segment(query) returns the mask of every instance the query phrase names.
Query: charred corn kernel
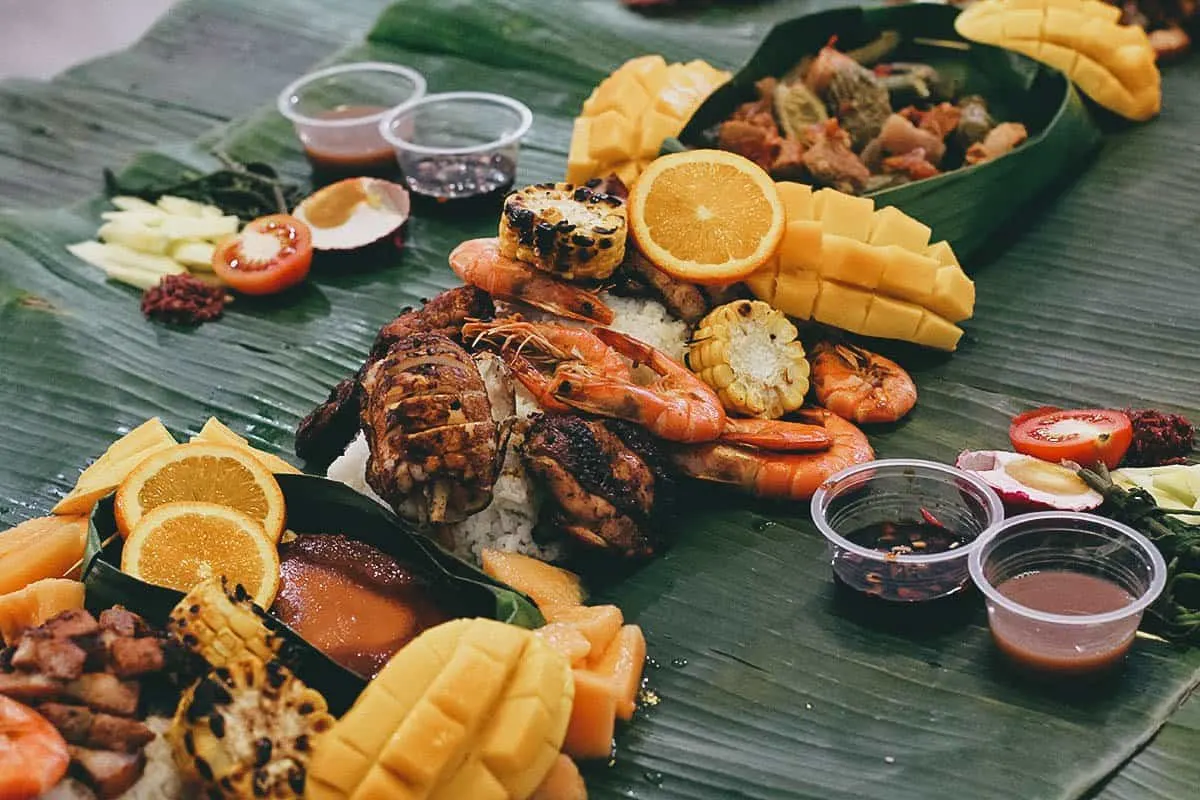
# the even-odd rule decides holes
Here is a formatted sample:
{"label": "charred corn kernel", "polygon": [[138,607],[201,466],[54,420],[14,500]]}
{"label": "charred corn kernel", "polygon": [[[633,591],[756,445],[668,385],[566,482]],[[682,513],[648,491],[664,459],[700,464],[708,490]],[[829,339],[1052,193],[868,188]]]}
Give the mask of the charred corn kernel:
{"label": "charred corn kernel", "polygon": [[311,752],[335,723],[321,694],[306,686],[279,662],[246,655],[214,670],[184,693],[166,737],[172,748],[176,764],[187,781],[203,790],[202,795],[211,798],[236,798],[267,797],[283,800],[303,797]]}
{"label": "charred corn kernel", "polygon": [[809,365],[795,326],[781,313],[762,301],[739,300],[715,308],[698,325],[689,348],[686,364],[706,383],[716,390],[727,410],[742,415],[773,419],[802,406],[809,383]]}
{"label": "charred corn kernel", "polygon": [[170,614],[167,628],[171,633],[215,668],[227,666],[231,661],[249,655],[265,662],[274,658],[281,645],[281,640],[266,627],[257,614],[247,592],[239,584],[230,592],[221,578],[214,578],[200,584],[187,593]]}
{"label": "charred corn kernel", "polygon": [[1161,109],[1161,79],[1153,48],[1144,29],[1137,25],[1120,25],[1120,7],[1097,0],[982,0],[963,12],[955,21],[956,29],[964,38],[1013,50],[1064,72],[1082,91],[1113,112],[1134,120],[1147,120]]}
{"label": "charred corn kernel", "polygon": [[505,199],[499,227],[500,251],[505,255],[569,279],[580,278],[602,279],[610,276],[624,258],[627,234],[626,208],[622,199],[568,183],[532,185],[512,193]]}
{"label": "charred corn kernel", "polygon": [[461,619],[430,628],[398,652],[369,685],[352,708],[317,745],[309,772],[306,795],[309,800],[397,800],[473,798],[503,800],[526,800],[547,775],[561,748],[572,711],[574,679],[567,659],[530,631],[487,619]]}

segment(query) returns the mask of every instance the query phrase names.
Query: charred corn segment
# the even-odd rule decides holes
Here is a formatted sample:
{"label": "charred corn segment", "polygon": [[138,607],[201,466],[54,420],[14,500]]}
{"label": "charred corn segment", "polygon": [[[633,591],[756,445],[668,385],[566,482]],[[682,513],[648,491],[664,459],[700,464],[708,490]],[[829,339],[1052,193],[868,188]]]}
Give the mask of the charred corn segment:
{"label": "charred corn segment", "polygon": [[963,11],[955,20],[956,31],[966,39],[1016,51],[1063,72],[1097,103],[1126,118],[1142,121],[1152,118],[1162,109],[1161,76],[1156,64],[1156,56],[1145,29],[1138,25],[1120,25],[1120,7],[1098,0],[981,0]]}
{"label": "charred corn segment", "polygon": [[255,611],[248,594],[240,584],[228,591],[221,578],[213,578],[196,586],[180,601],[170,614],[167,628],[171,633],[215,668],[225,667],[237,659],[249,656],[264,661],[274,658],[281,645],[281,640],[266,627]]}
{"label": "charred corn segment", "polygon": [[574,701],[574,679],[567,659],[530,631],[490,620],[462,618],[431,628],[398,652],[369,685],[352,708],[317,745],[308,778],[306,797],[310,800],[400,800],[470,798],[481,800],[524,800],[530,797],[550,770],[562,746]]}
{"label": "charred corn segment", "polygon": [[266,661],[247,655],[216,669],[184,693],[167,736],[177,765],[187,781],[203,789],[202,795],[211,798],[303,798],[311,753],[335,723],[321,694],[305,685],[277,660]]}
{"label": "charred corn segment", "polygon": [[567,183],[532,185],[510,194],[505,200],[499,228],[500,249],[505,256],[526,262],[541,269],[570,279],[579,278],[603,279],[611,275],[624,259],[627,231],[626,204],[619,198]]}
{"label": "charred corn segment", "polygon": [[729,79],[729,73],[715,69],[703,61],[668,64],[660,55],[648,55],[629,60],[599,84],[584,103],[581,114],[574,123],[568,159],[566,181],[578,184],[615,173],[629,186],[650,161],[657,156],[664,140],[677,135],[695,110],[714,89]]}
{"label": "charred corn segment", "polygon": [[813,320],[867,336],[905,340],[940,349],[954,350],[962,333],[955,323],[968,319],[973,313],[976,288],[961,268],[950,245],[944,241],[930,244],[930,228],[891,206],[876,210],[870,198],[850,197],[827,188],[814,192],[797,184],[779,184],[787,215],[785,233],[774,260],[744,281],[753,295],[788,315],[802,320]]}
{"label": "charred corn segment", "polygon": [[762,301],[740,300],[714,308],[699,324],[693,336],[686,359],[688,366],[706,383],[716,390],[727,410],[738,415],[775,419],[802,406],[809,386],[809,365],[796,328],[783,314]]}

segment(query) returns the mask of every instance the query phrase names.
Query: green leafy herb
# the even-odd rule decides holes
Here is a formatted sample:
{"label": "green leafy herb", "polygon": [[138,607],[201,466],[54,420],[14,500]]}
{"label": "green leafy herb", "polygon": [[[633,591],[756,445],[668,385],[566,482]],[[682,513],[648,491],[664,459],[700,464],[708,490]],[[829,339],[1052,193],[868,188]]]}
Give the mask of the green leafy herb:
{"label": "green leafy herb", "polygon": [[1102,509],[1111,517],[1142,532],[1157,546],[1167,563],[1167,583],[1161,596],[1149,610],[1155,632],[1173,641],[1189,644],[1200,644],[1200,525],[1191,524],[1178,518],[1182,512],[1160,508],[1152,496],[1142,488],[1126,489],[1115,484],[1104,465],[1081,469],[1078,474],[1092,488],[1104,495],[1105,503]]}
{"label": "green leafy herb", "polygon": [[217,156],[226,166],[222,169],[205,174],[194,172],[185,173],[179,181],[162,184],[122,182],[112,170],[104,169],[105,192],[108,196],[133,195],[152,202],[164,195],[176,196],[214,205],[246,222],[265,215],[288,212],[302,197],[301,187],[283,182],[272,167],[263,163],[240,163],[219,152]]}

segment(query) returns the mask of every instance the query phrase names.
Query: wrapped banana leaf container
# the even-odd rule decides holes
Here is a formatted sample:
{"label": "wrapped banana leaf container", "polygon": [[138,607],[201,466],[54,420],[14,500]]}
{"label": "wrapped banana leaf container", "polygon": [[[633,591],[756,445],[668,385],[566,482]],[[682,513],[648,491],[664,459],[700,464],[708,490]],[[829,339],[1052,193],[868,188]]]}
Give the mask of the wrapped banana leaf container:
{"label": "wrapped banana leaf container", "polygon": [[[534,604],[524,595],[500,583],[436,545],[381,506],[341,483],[309,475],[276,474],[286,502],[288,531],[313,535],[341,534],[368,543],[396,559],[427,582],[440,607],[454,617],[486,617],[533,629],[545,622]],[[184,596],[182,592],[144,582],[119,571],[123,541],[117,531],[111,495],[98,503],[90,520],[83,572],[88,608],[95,613],[116,604],[136,612],[158,627],[165,624],[172,609]],[[309,685],[324,694],[332,712],[338,715],[348,709],[366,685],[368,679],[338,664],[278,619],[265,612],[259,615],[266,625],[284,639],[282,656]]]}
{"label": "wrapped banana leaf container", "polygon": [[1029,139],[1010,153],[986,162],[870,194],[878,207],[893,205],[933,228],[933,240],[948,239],[961,259],[979,253],[993,236],[1017,219],[1032,201],[1077,174],[1100,140],[1100,133],[1079,93],[1063,74],[1010,51],[964,41],[953,29],[958,9],[940,4],[920,3],[900,6],[837,9],[794,18],[774,27],[744,66],[698,108],[678,137],[664,143],[665,152],[716,146],[718,128],[740,105],[757,99],[756,82],[765,77],[782,77],[806,56],[814,55],[833,39],[841,52],[872,46],[885,34],[899,41],[885,61],[924,64],[934,68],[942,81],[954,84],[959,95],[976,94],[985,97],[994,120],[1022,122],[1029,130]]}

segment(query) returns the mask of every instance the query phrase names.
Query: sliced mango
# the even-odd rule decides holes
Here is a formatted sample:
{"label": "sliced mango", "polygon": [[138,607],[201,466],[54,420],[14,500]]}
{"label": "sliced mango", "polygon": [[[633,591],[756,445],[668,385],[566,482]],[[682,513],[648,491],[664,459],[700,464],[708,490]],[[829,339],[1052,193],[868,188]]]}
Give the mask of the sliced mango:
{"label": "sliced mango", "polygon": [[554,624],[565,624],[571,626],[587,639],[590,652],[599,654],[605,652],[621,629],[624,622],[621,610],[615,605],[600,605],[598,606],[565,606],[554,608],[548,612],[548,620]]}
{"label": "sliced mango", "polygon": [[580,606],[584,600],[580,579],[575,574],[525,555],[487,548],[482,551],[481,557],[482,567],[485,573],[528,595],[544,614],[565,606]]}
{"label": "sliced mango", "polygon": [[301,474],[302,471],[275,455],[252,447],[247,440],[234,432],[214,417],[210,417],[198,434],[192,437],[191,441],[203,441],[219,444],[224,444],[241,449],[250,453],[265,467],[273,473]]}
{"label": "sliced mango", "polygon": [[629,60],[602,81],[585,101],[574,126],[568,158],[566,180],[576,184],[614,172],[628,185],[635,181],[647,161],[657,156],[665,139],[677,135],[698,106],[715,88],[729,79],[729,73],[715,69],[703,61],[669,64],[659,55],[646,55]]}
{"label": "sliced mango", "polygon": [[874,211],[871,222],[870,233],[867,240],[869,244],[882,247],[893,245],[914,252],[922,252],[928,246],[931,230],[928,226],[909,216],[893,206],[888,206]]}
{"label": "sliced mango", "polygon": [[116,441],[92,464],[82,472],[71,492],[56,504],[52,510],[54,514],[73,516],[89,514],[98,500],[116,489],[119,484],[143,459],[156,452],[175,445],[176,441],[166,429],[158,417],[148,420]]}
{"label": "sliced mango", "polygon": [[883,249],[843,236],[828,234],[822,238],[820,254],[819,274],[825,279],[842,282],[868,289],[874,289],[878,287],[885,271],[894,265],[889,262]]}
{"label": "sliced mango", "polygon": [[862,242],[867,240],[871,228],[874,203],[870,198],[853,196],[826,187],[814,193],[814,217],[820,221],[823,233],[843,236]]}
{"label": "sliced mango", "polygon": [[25,630],[36,627],[66,611],[83,608],[86,587],[78,581],[59,578],[48,578],[36,581],[21,589],[0,596],[0,644],[14,644]]}
{"label": "sliced mango", "polygon": [[1122,116],[1139,121],[1150,119],[1161,110],[1161,77],[1148,36],[1139,25],[1120,25],[1121,8],[1097,0],[981,0],[966,9],[956,18],[955,29],[964,38],[1013,50],[1062,71],[1097,103]]}
{"label": "sliced mango", "polygon": [[790,316],[805,320],[813,318],[816,301],[821,289],[822,282],[818,273],[806,271],[786,272],[781,269],[776,277],[772,305]]}
{"label": "sliced mango", "polygon": [[83,557],[88,529],[87,518],[82,516],[51,516],[32,519],[0,533],[0,595],[20,590],[37,581],[48,578],[78,578],[78,566]]}

